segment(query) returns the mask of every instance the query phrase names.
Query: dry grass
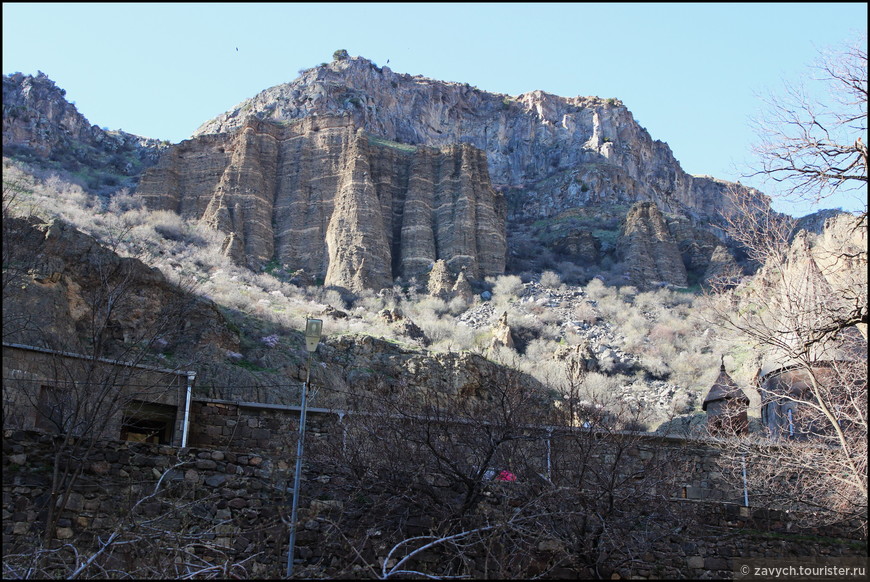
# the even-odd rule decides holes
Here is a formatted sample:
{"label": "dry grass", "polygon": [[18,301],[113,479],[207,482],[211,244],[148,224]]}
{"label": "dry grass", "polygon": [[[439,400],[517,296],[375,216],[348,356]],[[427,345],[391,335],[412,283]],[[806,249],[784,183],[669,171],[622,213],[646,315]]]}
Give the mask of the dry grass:
{"label": "dry grass", "polygon": [[[222,254],[223,235],[194,221],[188,221],[171,212],[147,210],[136,196],[124,190],[107,200],[90,195],[80,187],[55,175],[33,176],[4,160],[4,181],[17,180],[26,185],[27,196],[18,202],[19,212],[28,212],[49,219],[57,217],[96,237],[121,255],[136,257],[161,270],[172,282],[195,282],[199,291],[219,305],[249,317],[254,327],[249,333],[257,337],[267,336],[276,330],[301,329],[306,315],[321,315],[328,307],[343,312],[347,317],[324,316],[327,334],[362,333],[413,344],[379,315],[385,309],[398,309],[425,332],[432,351],[475,351],[533,375],[556,390],[564,381],[564,364],[553,360],[553,354],[560,345],[576,345],[585,339],[566,325],[565,307],[571,314],[568,319],[590,326],[609,324],[615,347],[636,359],[640,367],[655,377],[664,377],[684,391],[699,392],[708,389],[723,349],[704,322],[702,303],[690,295],[666,290],[642,292],[631,286],[614,287],[595,277],[583,287],[569,286],[557,271],[545,271],[539,280],[545,289],[581,291],[583,296],[569,305],[522,301],[526,287],[518,275],[505,275],[486,279],[493,295],[494,319],[507,310],[510,324],[522,342],[522,351],[488,350],[489,332],[459,324],[458,317],[481,301],[478,296],[471,304],[458,297],[447,301],[427,295],[414,281],[381,296],[368,290],[355,297],[343,297],[338,291],[318,286],[299,287],[267,272],[256,273],[233,264]],[[623,376],[615,360],[601,357],[602,371],[585,378],[585,389],[590,398],[636,380]]]}

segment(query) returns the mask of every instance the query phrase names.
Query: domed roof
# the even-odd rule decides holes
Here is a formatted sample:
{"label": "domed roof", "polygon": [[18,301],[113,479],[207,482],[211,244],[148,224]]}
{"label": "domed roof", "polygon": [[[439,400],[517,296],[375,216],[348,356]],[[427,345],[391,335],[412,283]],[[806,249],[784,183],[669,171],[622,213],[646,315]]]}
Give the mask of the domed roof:
{"label": "domed roof", "polygon": [[702,405],[702,410],[706,411],[709,403],[722,400],[732,399],[736,398],[743,402],[745,405],[749,405],[749,399],[746,395],[726,372],[724,364],[724,357],[723,357],[719,375],[707,395]]}

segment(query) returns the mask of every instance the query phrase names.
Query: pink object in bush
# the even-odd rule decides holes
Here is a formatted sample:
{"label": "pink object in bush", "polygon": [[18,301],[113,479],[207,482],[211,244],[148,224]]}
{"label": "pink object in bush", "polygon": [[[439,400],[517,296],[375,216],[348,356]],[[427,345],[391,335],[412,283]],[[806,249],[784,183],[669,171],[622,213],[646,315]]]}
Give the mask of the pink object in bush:
{"label": "pink object in bush", "polygon": [[516,475],[507,470],[503,470],[497,475],[496,480],[503,481],[516,481]]}

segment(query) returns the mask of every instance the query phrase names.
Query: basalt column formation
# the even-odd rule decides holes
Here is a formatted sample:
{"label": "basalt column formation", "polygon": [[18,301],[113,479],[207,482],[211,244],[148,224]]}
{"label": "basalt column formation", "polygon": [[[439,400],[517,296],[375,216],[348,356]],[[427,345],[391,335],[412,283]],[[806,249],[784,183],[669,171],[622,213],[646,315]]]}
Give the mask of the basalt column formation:
{"label": "basalt column formation", "polygon": [[395,278],[425,277],[435,260],[443,259],[454,273],[464,272],[471,279],[504,273],[506,205],[502,196],[491,187],[485,153],[465,143],[438,147],[411,146],[379,138],[359,129],[348,116],[316,116],[292,122],[276,123],[251,119],[230,133],[203,135],[176,145],[143,178],[138,191],[151,208],[175,211],[184,217],[203,220],[226,234],[225,251],[236,261],[256,269],[271,261],[321,277],[325,283],[354,291],[391,286]]}

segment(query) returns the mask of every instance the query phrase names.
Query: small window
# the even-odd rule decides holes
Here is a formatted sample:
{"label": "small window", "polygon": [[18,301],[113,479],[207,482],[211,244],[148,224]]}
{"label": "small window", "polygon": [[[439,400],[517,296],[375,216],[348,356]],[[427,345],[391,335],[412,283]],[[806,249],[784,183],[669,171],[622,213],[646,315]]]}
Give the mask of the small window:
{"label": "small window", "polygon": [[171,444],[174,432],[177,410],[175,406],[134,401],[125,406],[120,436],[122,440],[163,444]]}

